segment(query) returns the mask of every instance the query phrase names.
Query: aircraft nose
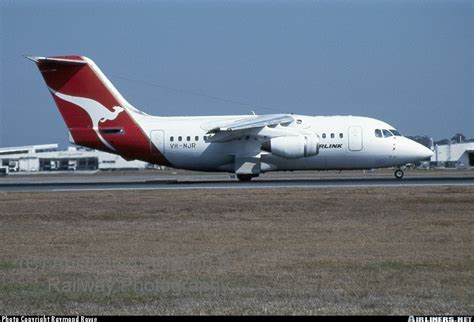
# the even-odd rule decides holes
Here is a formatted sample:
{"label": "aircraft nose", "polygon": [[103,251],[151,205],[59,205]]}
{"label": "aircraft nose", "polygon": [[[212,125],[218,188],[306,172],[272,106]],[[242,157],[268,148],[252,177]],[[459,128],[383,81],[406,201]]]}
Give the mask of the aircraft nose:
{"label": "aircraft nose", "polygon": [[399,159],[406,161],[407,163],[411,162],[422,161],[427,161],[432,157],[433,153],[430,149],[419,143],[414,141],[407,138],[403,138],[403,139],[400,143],[398,150],[398,155]]}
{"label": "aircraft nose", "polygon": [[420,144],[421,148],[421,149],[420,153],[423,159],[431,159],[431,158],[434,154],[432,150]]}
{"label": "aircraft nose", "polygon": [[411,148],[413,157],[418,161],[428,160],[433,156],[433,152],[430,149],[423,145],[419,143],[413,141],[412,144]]}

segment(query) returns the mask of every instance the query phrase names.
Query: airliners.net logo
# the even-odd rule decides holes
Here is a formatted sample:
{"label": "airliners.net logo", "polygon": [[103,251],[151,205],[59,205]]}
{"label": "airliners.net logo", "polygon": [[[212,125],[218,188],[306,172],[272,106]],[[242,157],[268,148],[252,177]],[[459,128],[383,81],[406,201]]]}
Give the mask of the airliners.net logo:
{"label": "airliners.net logo", "polygon": [[451,316],[449,317],[445,316],[439,317],[441,316],[433,316],[429,317],[423,316],[422,317],[416,316],[410,316],[408,320],[408,322],[472,322],[472,317],[464,317],[466,316],[458,317]]}

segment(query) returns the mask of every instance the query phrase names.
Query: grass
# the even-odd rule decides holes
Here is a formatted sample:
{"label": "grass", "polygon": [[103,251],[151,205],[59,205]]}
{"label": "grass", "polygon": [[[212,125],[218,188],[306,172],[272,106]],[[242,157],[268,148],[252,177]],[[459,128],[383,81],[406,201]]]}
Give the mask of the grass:
{"label": "grass", "polygon": [[54,193],[0,193],[0,313],[5,314],[333,314],[473,314],[473,223],[474,187],[421,188],[403,188],[220,190]]}

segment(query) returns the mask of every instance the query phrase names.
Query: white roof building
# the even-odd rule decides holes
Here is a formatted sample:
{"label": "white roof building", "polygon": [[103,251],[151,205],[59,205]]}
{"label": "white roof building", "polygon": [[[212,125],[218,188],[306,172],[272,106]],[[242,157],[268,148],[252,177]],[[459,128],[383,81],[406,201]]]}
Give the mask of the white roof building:
{"label": "white roof building", "polygon": [[8,172],[24,172],[47,171],[66,171],[87,170],[91,171],[100,169],[104,170],[127,169],[144,169],[149,167],[148,163],[136,160],[128,161],[117,155],[95,150],[72,146],[62,151],[58,149],[58,144],[46,144],[44,145],[38,145],[0,148],[0,167],[8,168]]}
{"label": "white roof building", "polygon": [[45,144],[43,145],[33,145],[29,146],[11,147],[0,148],[0,158],[4,155],[19,154],[33,153],[50,152],[57,151],[58,149],[58,144]]}
{"label": "white roof building", "polygon": [[442,145],[435,145],[431,161],[438,165],[445,164],[450,164],[453,166],[463,167],[474,166],[474,142],[469,142],[465,143],[461,143]]}

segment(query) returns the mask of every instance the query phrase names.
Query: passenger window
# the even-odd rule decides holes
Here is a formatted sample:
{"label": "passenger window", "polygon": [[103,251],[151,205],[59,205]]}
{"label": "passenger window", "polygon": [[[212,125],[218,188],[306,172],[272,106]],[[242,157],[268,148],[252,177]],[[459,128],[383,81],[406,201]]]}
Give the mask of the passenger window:
{"label": "passenger window", "polygon": [[170,138],[170,142],[173,142],[174,141],[174,137],[172,135]]}
{"label": "passenger window", "polygon": [[326,134],[324,132],[322,135],[323,140],[324,139],[326,138]]}
{"label": "passenger window", "polygon": [[331,138],[333,139],[335,137],[334,133],[331,133]]}
{"label": "passenger window", "polygon": [[382,132],[380,129],[376,129],[375,132],[375,136],[379,138],[382,138],[383,137]]}
{"label": "passenger window", "polygon": [[343,138],[343,133],[339,133],[339,138],[343,139],[341,138]]}
{"label": "passenger window", "polygon": [[189,141],[191,140],[191,137],[189,136],[187,136],[186,140]]}
{"label": "passenger window", "polygon": [[199,141],[199,136],[195,136],[195,141]]}
{"label": "passenger window", "polygon": [[178,138],[178,141],[182,141],[182,137],[180,135]]}
{"label": "passenger window", "polygon": [[209,138],[207,136],[203,136],[203,140],[205,141]]}
{"label": "passenger window", "polygon": [[383,129],[385,130],[381,130],[383,131],[383,134],[386,138],[387,137],[393,136],[391,132],[387,130]]}

